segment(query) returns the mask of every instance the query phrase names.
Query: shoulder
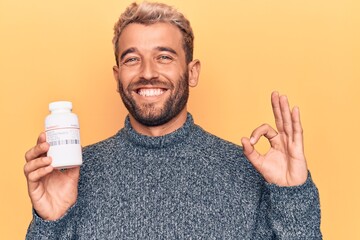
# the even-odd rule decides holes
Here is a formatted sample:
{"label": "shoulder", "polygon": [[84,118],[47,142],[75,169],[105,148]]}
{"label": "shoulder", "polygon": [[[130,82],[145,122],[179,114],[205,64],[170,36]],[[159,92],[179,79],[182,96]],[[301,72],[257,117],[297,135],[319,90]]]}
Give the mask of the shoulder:
{"label": "shoulder", "polygon": [[83,148],[83,154],[84,156],[93,155],[94,153],[106,151],[112,148],[115,143],[116,145],[115,137],[116,139],[116,135],[111,137],[110,137],[101,141],[88,145]]}
{"label": "shoulder", "polygon": [[246,168],[247,170],[254,169],[244,154],[242,146],[221,138],[213,134],[208,132],[200,127],[196,125],[195,131],[194,132],[194,136],[192,140],[192,146],[195,151],[201,151],[202,154],[207,156],[210,158],[218,159],[222,164],[227,165],[227,164],[231,166],[234,165],[239,166],[240,164],[243,169]]}
{"label": "shoulder", "polygon": [[193,137],[190,141],[193,141],[196,146],[204,148],[204,150],[213,151],[219,153],[227,153],[227,155],[231,155],[232,154],[244,156],[243,154],[243,150],[242,146],[221,138],[213,134],[208,132],[196,124],[194,129],[195,129]]}
{"label": "shoulder", "polygon": [[197,125],[193,133],[193,137],[189,142],[191,146],[187,150],[195,153],[197,159],[207,162],[211,165],[213,170],[225,177],[227,176],[229,181],[235,181],[242,184],[244,186],[252,186],[260,184],[263,184],[263,179],[246,157],[243,152],[242,146],[231,142],[206,131]]}
{"label": "shoulder", "polygon": [[124,147],[124,141],[122,141],[122,129],[118,133],[108,138],[92,144],[85,146],[82,153],[83,159],[83,163],[81,167],[80,176],[79,189],[90,187],[88,183],[91,182],[90,185],[95,186],[95,182],[98,181],[105,176],[109,176],[107,175],[110,174],[109,169],[113,169],[113,167],[120,156],[122,156],[121,152]]}
{"label": "shoulder", "polygon": [[90,163],[94,160],[98,160],[102,158],[108,157],[112,155],[114,155],[114,151],[117,150],[122,149],[125,142],[121,140],[123,136],[122,131],[121,129],[119,132],[112,136],[108,138],[90,145],[84,147],[83,150],[83,162],[86,163]]}

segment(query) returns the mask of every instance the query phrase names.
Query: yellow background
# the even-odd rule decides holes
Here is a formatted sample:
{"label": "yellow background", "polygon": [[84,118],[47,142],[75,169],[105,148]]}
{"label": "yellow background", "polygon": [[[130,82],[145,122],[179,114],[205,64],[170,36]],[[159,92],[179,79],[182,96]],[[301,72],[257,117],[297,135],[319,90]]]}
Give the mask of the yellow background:
{"label": "yellow background", "polygon": [[[360,239],[359,147],[360,125],[359,109],[360,97],[360,2],[355,0],[203,0],[166,0],[165,2],[178,8],[191,20],[195,35],[195,57],[202,61],[202,70],[199,86],[191,90],[189,108],[198,124],[219,136],[239,144],[241,136],[248,136],[254,128],[264,122],[273,123],[270,101],[271,90],[277,90],[289,96],[291,104],[300,106],[305,136],[305,147],[309,167],[320,192],[322,212],[322,228],[324,239]],[[27,194],[26,182],[23,174],[24,154],[34,143],[43,126],[49,102],[62,99],[73,101],[74,111],[79,115],[83,146],[111,136],[122,126],[126,112],[116,91],[116,85],[112,75],[114,60],[111,42],[113,25],[119,15],[131,1],[94,1],[76,0],[50,1],[0,0],[0,142],[1,169],[0,178],[0,239],[24,239],[27,227],[31,219],[31,207]],[[262,142],[261,148],[264,152],[267,146]]]}

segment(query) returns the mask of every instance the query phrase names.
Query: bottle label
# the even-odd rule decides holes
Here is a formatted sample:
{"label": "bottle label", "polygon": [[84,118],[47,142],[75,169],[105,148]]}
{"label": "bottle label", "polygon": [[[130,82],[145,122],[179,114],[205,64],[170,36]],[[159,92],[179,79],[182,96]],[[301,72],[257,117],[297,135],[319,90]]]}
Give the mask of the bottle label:
{"label": "bottle label", "polygon": [[50,130],[46,130],[46,137],[47,141],[51,147],[64,145],[75,144],[80,144],[80,139],[79,128],[71,127],[60,127],[58,128],[51,128]]}

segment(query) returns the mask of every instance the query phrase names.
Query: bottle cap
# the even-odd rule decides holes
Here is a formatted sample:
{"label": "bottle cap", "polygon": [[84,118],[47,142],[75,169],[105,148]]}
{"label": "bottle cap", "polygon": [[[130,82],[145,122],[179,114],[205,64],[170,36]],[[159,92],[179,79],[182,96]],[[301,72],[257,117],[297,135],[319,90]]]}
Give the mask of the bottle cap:
{"label": "bottle cap", "polygon": [[58,102],[53,102],[49,104],[49,110],[52,111],[60,109],[67,109],[72,110],[72,102],[68,101],[56,101]]}

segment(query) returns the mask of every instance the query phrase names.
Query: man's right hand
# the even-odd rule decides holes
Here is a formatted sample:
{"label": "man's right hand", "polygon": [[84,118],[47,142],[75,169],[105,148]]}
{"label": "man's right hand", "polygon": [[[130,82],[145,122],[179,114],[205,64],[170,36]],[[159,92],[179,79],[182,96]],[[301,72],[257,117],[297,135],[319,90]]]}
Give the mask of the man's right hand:
{"label": "man's right hand", "polygon": [[36,146],[27,151],[25,155],[26,163],[24,167],[24,173],[27,179],[28,191],[33,207],[38,215],[45,220],[56,220],[62,217],[72,205],[74,205],[76,201],[78,193],[78,186],[80,167],[76,167],[60,171],[51,167],[51,158],[45,156],[49,149],[49,145],[46,141],[45,133],[40,133]]}

